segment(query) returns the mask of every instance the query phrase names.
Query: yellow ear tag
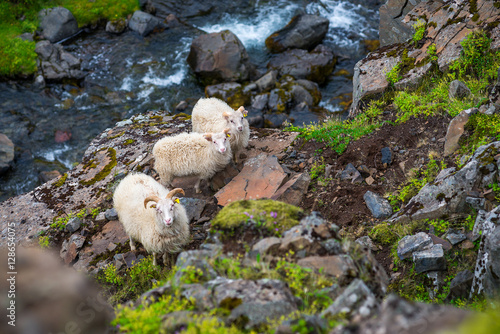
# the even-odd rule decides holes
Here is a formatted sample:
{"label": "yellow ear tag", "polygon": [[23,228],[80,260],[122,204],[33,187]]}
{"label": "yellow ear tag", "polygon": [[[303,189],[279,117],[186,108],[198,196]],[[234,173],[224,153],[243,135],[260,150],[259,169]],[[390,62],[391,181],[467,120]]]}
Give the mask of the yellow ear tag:
{"label": "yellow ear tag", "polygon": [[227,133],[226,135],[227,137],[231,137],[230,133]]}
{"label": "yellow ear tag", "polygon": [[247,114],[243,114],[244,117],[247,117]]}
{"label": "yellow ear tag", "polygon": [[153,204],[149,207],[152,208],[156,208],[156,204]]}
{"label": "yellow ear tag", "polygon": [[174,201],[174,202],[179,204],[180,202],[180,201],[177,197]]}

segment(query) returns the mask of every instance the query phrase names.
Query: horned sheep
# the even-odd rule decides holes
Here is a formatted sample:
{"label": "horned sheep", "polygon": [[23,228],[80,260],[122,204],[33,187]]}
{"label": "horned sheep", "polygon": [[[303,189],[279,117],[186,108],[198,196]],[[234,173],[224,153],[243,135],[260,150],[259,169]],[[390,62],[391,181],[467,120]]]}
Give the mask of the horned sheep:
{"label": "horned sheep", "polygon": [[237,164],[240,150],[248,146],[250,132],[248,121],[245,119],[247,112],[243,106],[236,110],[232,109],[226,102],[216,98],[200,98],[194,107],[192,113],[192,127],[194,132],[204,133],[205,132],[220,132],[225,128],[229,128],[231,132],[230,142],[234,160]]}
{"label": "horned sheep", "polygon": [[167,265],[167,257],[182,250],[182,246],[188,243],[190,239],[189,224],[185,208],[174,196],[185,193],[180,187],[169,191],[150,176],[139,174],[130,174],[123,179],[114,192],[113,203],[120,221],[129,237],[131,250],[136,250],[134,240],[139,241],[148,252],[152,252],[154,257],[153,264],[156,265],[156,253],[163,254],[163,262]]}
{"label": "horned sheep", "polygon": [[196,175],[198,179],[195,185],[195,189],[196,193],[201,193],[200,184],[202,180],[207,180],[213,177],[216,172],[225,168],[231,162],[231,147],[227,138],[231,136],[228,128],[216,133],[182,133],[175,136],[164,137],[157,142],[153,148],[153,155],[155,159],[154,169],[159,173],[161,183],[169,188],[174,177]]}

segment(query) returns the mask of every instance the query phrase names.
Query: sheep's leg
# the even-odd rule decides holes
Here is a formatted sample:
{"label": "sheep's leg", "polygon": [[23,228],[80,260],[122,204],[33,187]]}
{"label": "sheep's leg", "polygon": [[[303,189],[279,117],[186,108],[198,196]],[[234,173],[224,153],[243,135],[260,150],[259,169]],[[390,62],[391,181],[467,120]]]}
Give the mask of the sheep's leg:
{"label": "sheep's leg", "polygon": [[130,241],[130,245],[131,251],[135,251],[136,249],[135,244],[132,238],[130,237],[129,236]]}
{"label": "sheep's leg", "polygon": [[163,254],[163,262],[165,267],[171,268],[172,266],[173,259],[171,254],[167,252],[166,252],[164,253]]}
{"label": "sheep's leg", "polygon": [[156,254],[157,256],[156,252],[153,252],[153,265],[156,266],[157,265]]}
{"label": "sheep's leg", "polygon": [[200,185],[202,180],[202,179],[203,178],[199,177],[194,187],[195,188],[195,192],[197,193],[201,193]]}

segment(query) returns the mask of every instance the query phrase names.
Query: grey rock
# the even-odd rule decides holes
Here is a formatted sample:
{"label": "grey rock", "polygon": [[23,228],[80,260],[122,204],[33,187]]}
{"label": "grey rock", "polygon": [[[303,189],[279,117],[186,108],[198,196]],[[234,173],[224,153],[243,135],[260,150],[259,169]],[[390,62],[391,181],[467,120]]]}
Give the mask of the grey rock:
{"label": "grey rock", "polygon": [[41,90],[45,88],[46,87],[46,83],[44,78],[43,75],[37,75],[34,81],[34,85],[36,89]]}
{"label": "grey rock", "polygon": [[368,236],[364,236],[355,240],[355,242],[372,251],[376,251],[377,249],[377,248],[370,237]]}
{"label": "grey rock", "polygon": [[302,328],[307,328],[308,332],[312,334],[326,333],[328,326],[328,321],[318,315],[302,315],[297,319],[289,320],[285,320],[276,330],[273,334],[288,334],[293,333],[294,326],[304,326]]}
{"label": "grey rock", "polygon": [[168,282],[163,285],[147,291],[142,294],[138,301],[146,301],[146,304],[155,302],[162,296],[166,294],[170,294],[173,290],[173,289],[169,280]]}
{"label": "grey rock", "polygon": [[269,71],[255,82],[259,91],[261,92],[269,90],[275,87],[277,79],[277,72],[275,71]]}
{"label": "grey rock", "polygon": [[116,34],[120,34],[124,32],[127,27],[128,23],[126,19],[122,18],[116,20],[110,21],[107,22],[105,30],[110,33]]}
{"label": "grey rock", "polygon": [[485,208],[486,200],[483,198],[473,197],[469,196],[465,198],[465,202],[472,208],[477,211],[486,209]]}
{"label": "grey rock", "polygon": [[289,49],[297,48],[310,50],[320,43],[323,39],[328,31],[329,23],[329,19],[316,15],[297,15],[285,27],[275,32],[266,39],[266,45],[271,52],[279,53]]}
{"label": "grey rock", "polygon": [[389,217],[392,213],[392,208],[388,200],[385,199],[379,195],[374,193],[368,190],[363,197],[367,206],[371,212],[374,217],[378,219],[383,219]]}
{"label": "grey rock", "polygon": [[292,98],[292,104],[297,105],[301,103],[305,103],[308,106],[313,106],[314,102],[312,95],[302,86],[297,84],[298,85],[293,85],[291,90]]}
{"label": "grey rock", "polygon": [[19,36],[18,37],[23,40],[30,41],[32,42],[34,40],[33,38],[33,34],[31,33],[24,33]]}
{"label": "grey rock", "polygon": [[483,228],[483,224],[486,219],[487,215],[487,212],[483,210],[479,210],[477,215],[473,229],[472,234],[471,241],[475,241],[479,239],[481,236]]}
{"label": "grey rock", "polygon": [[253,251],[257,252],[262,255],[270,253],[271,254],[276,251],[277,251],[281,244],[281,242],[280,238],[274,237],[268,237],[270,238],[265,238],[257,242],[252,248]]}
{"label": "grey rock", "polygon": [[271,114],[265,114],[264,117],[264,125],[267,127],[280,128],[288,119],[287,115],[282,113],[273,113]]}
{"label": "grey rock", "polygon": [[356,278],[343,292],[326,310],[321,313],[321,316],[325,317],[330,316],[334,316],[343,313],[347,318],[351,318],[355,316],[359,316],[362,318],[368,318],[380,307],[375,297],[375,296],[362,280]]}
{"label": "grey rock", "polygon": [[390,148],[389,147],[385,147],[381,149],[381,155],[382,155],[381,159],[382,163],[388,164],[388,165],[392,163],[392,152]]}
{"label": "grey rock", "polygon": [[212,293],[211,289],[208,289],[204,286],[200,284],[185,284],[180,288],[182,289],[181,296],[187,299],[193,299],[195,304],[196,308],[202,311],[205,310],[210,310],[214,308],[214,303],[212,300]]}
{"label": "grey rock", "polygon": [[105,212],[101,212],[96,216],[95,221],[99,223],[104,222],[107,220],[105,214]]}
{"label": "grey rock", "polygon": [[403,237],[398,243],[397,253],[399,258],[402,260],[411,257],[414,252],[422,250],[429,247],[433,243],[431,238],[426,232],[420,232],[416,234]]}
{"label": "grey rock", "polygon": [[472,285],[473,278],[474,276],[472,272],[468,270],[465,270],[460,272],[454,277],[450,283],[449,293],[446,299],[449,301],[457,299],[464,299],[468,298]]}
{"label": "grey rock", "polygon": [[268,104],[269,96],[269,94],[260,94],[253,97],[252,98],[251,107],[256,110],[261,111],[266,109]]}
{"label": "grey rock", "polygon": [[206,86],[205,90],[207,97],[216,97],[225,101],[226,101],[231,97],[238,93],[241,94],[242,85],[236,82],[226,82],[222,83]]}
{"label": "grey rock", "polygon": [[201,276],[199,276],[201,281],[208,281],[216,277],[218,275],[206,259],[208,259],[215,255],[213,251],[192,250],[190,251],[185,251],[179,254],[176,263],[176,267],[179,268],[174,277],[174,281],[178,284],[182,283],[185,276],[189,274],[189,271],[193,270],[201,272]]}
{"label": "grey rock", "polygon": [[455,245],[461,242],[466,239],[466,235],[465,234],[461,232],[456,230],[450,229],[446,234],[446,239],[448,239],[452,245]]}
{"label": "grey rock", "polygon": [[357,180],[362,180],[362,177],[359,171],[350,163],[346,166],[346,168],[341,172],[340,177],[340,179],[345,181],[346,180],[350,180],[354,183],[355,182],[357,182]]}
{"label": "grey rock", "polygon": [[312,256],[301,259],[297,261],[297,264],[303,267],[310,268],[315,270],[319,272],[320,270],[324,274],[341,279],[349,277],[355,277],[358,271],[352,259],[349,255],[334,255],[332,256]]}
{"label": "grey rock", "polygon": [[74,16],[68,9],[61,7],[53,7],[55,8],[43,9],[38,13],[40,22],[39,26],[42,34],[46,39],[53,43],[58,42],[74,35],[79,31],[77,22]]}
{"label": "grey rock", "polygon": [[489,255],[489,262],[486,267],[486,271],[484,275],[484,287],[485,295],[491,298],[498,298],[500,295],[500,226],[497,225],[493,231],[485,238],[485,242],[484,247],[485,253]]}
{"label": "grey rock", "polygon": [[76,217],[69,219],[65,227],[68,232],[72,233],[76,231],[81,227],[82,221],[80,218]]}
{"label": "grey rock", "polygon": [[471,93],[470,89],[461,81],[457,80],[453,80],[450,84],[449,89],[449,98],[452,99],[461,99],[470,95]]}
{"label": "grey rock", "polygon": [[7,172],[13,166],[14,162],[14,145],[12,141],[4,134],[0,133],[0,175],[1,175]]}
{"label": "grey rock", "polygon": [[206,205],[206,201],[201,199],[193,198],[189,198],[184,197],[180,198],[180,203],[185,207],[187,216],[190,223],[191,222],[196,221],[200,219],[201,214],[203,211]]}
{"label": "grey rock", "polygon": [[272,89],[269,95],[268,106],[271,111],[276,112],[283,112],[288,109],[288,108],[291,104],[292,98],[291,92],[285,90],[285,91],[281,89]]}
{"label": "grey rock", "polygon": [[380,43],[382,47],[391,44],[405,42],[414,35],[414,29],[408,24],[404,23],[402,19],[415,7],[416,3],[415,1],[398,0],[389,0],[381,6],[379,11],[380,15],[380,24],[379,28],[380,34]]}
{"label": "grey rock", "polygon": [[46,80],[50,80],[59,81],[66,78],[71,78],[80,79],[84,77],[83,71],[80,71],[81,60],[68,52],[59,44],[53,44],[47,40],[42,40],[44,41],[37,42],[35,48],[35,52],[39,55],[41,71]]}
{"label": "grey rock", "polygon": [[430,271],[440,271],[446,269],[446,261],[444,257],[444,253],[442,245],[432,245],[430,248],[420,251],[413,253],[413,260],[415,264],[415,272],[420,273]]}
{"label": "grey rock", "polygon": [[236,322],[243,323],[246,329],[255,328],[286,315],[297,310],[297,301],[285,283],[278,280],[263,279],[255,281],[242,279],[220,284],[214,288],[213,296],[218,307],[232,309],[228,321],[232,323]]}
{"label": "grey rock", "polygon": [[134,12],[134,13],[128,24],[128,25],[131,30],[136,32],[143,36],[146,36],[152,32],[156,28],[163,27],[163,25],[159,19],[152,15],[139,10]]}
{"label": "grey rock", "polygon": [[321,243],[322,247],[327,251],[328,255],[336,255],[341,254],[343,253],[342,249],[342,245],[338,240],[334,239],[329,239],[322,242]]}
{"label": "grey rock", "polygon": [[105,211],[105,217],[108,221],[117,220],[118,220],[118,216],[117,212],[115,208],[112,208]]}
{"label": "grey rock", "polygon": [[129,268],[136,264],[139,260],[135,254],[134,252],[130,251],[131,252],[116,254],[114,255],[115,264],[119,264],[124,265],[128,268]]}

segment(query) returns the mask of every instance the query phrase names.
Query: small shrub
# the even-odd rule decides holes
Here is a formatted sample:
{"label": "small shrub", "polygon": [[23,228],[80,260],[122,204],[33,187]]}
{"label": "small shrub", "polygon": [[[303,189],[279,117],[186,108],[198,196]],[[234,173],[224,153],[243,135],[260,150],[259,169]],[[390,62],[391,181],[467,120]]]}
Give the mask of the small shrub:
{"label": "small shrub", "polygon": [[413,39],[414,43],[416,44],[421,40],[423,39],[426,29],[427,25],[425,21],[426,20],[418,19],[416,23],[412,25],[415,30],[415,32],[412,39]]}
{"label": "small shrub", "polygon": [[41,235],[43,236],[39,236],[38,242],[41,248],[48,248],[49,246],[50,240],[49,236],[45,236]]}

